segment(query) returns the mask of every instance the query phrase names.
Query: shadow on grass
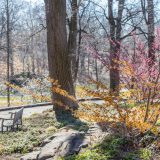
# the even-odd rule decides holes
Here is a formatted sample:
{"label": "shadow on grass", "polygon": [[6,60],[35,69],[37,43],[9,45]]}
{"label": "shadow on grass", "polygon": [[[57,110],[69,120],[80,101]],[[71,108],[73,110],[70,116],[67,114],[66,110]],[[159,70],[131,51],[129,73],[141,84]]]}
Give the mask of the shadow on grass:
{"label": "shadow on grass", "polygon": [[[154,148],[154,152],[152,152],[153,150],[150,148],[147,147],[151,145],[149,144],[155,144],[156,141],[159,142],[156,140],[157,141],[153,140],[148,144],[144,146],[140,146],[140,142],[139,141],[137,145],[134,140],[134,139],[122,136],[123,135],[118,132],[117,133],[115,128],[113,128],[113,131],[111,127],[112,133],[107,136],[106,137],[102,142],[91,148],[86,149],[85,151],[77,155],[75,153],[74,155],[63,158],[62,160],[150,160],[155,158],[152,158],[158,155],[152,154],[155,153],[155,149]],[[148,136],[150,137],[149,135],[145,135],[148,140]]]}
{"label": "shadow on grass", "polygon": [[[63,143],[64,143],[65,147],[66,146],[63,152],[63,157],[68,157],[69,156],[74,154],[78,154],[81,149],[81,148],[86,147],[85,138],[86,135],[88,130],[89,130],[89,124],[85,122],[84,122],[79,119],[75,117],[74,116],[70,111],[59,111],[61,112],[56,112],[55,117],[59,124],[60,124],[60,128],[64,127],[65,129],[61,132],[65,132],[63,133],[66,138]],[[75,133],[72,132],[72,128],[74,131],[75,129]],[[72,133],[69,133],[69,129],[71,132]],[[66,135],[64,133],[66,132]],[[65,144],[66,142],[67,144],[67,145]],[[62,158],[64,159],[66,158]]]}
{"label": "shadow on grass", "polygon": [[88,123],[84,122],[77,118],[69,111],[65,111],[65,112],[62,111],[60,112],[59,113],[55,115],[56,119],[58,122],[59,124],[60,122],[60,127],[69,126],[73,129],[77,130],[78,131],[82,131],[87,132],[89,128],[89,127]]}

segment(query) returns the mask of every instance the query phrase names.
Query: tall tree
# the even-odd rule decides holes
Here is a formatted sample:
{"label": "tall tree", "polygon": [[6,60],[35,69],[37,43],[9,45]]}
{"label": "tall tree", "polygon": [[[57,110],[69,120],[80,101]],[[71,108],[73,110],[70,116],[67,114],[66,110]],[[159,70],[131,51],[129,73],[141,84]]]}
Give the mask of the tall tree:
{"label": "tall tree", "polygon": [[147,26],[148,32],[147,36],[148,40],[148,58],[150,58],[149,66],[152,66],[154,64],[155,60],[155,52],[153,48],[154,48],[153,46],[155,39],[155,29],[154,14],[154,1],[152,0],[141,0],[141,4],[144,20]]}
{"label": "tall tree", "polygon": [[6,13],[6,30],[7,44],[6,42],[7,46],[7,53],[9,56],[9,63],[10,75],[11,79],[14,75],[14,61],[13,46],[12,42],[13,36],[13,31],[15,28],[15,24],[18,19],[16,16],[19,11],[19,6],[16,1],[11,0],[7,0],[5,1],[6,5],[5,7]]}
{"label": "tall tree", "polygon": [[76,81],[78,69],[77,67],[79,67],[75,64],[77,64],[77,35],[78,31],[77,24],[77,19],[78,7],[77,0],[72,0],[71,3],[71,11],[72,9],[71,15],[71,19],[69,21],[69,31],[68,46],[68,50],[71,56],[72,73],[72,74],[74,81]]}
{"label": "tall tree", "polygon": [[154,5],[153,0],[147,0],[148,6],[148,47],[149,49],[148,56],[151,60],[151,61],[150,65],[154,64],[155,58],[155,52],[153,48],[154,48],[153,45],[155,40],[155,36],[154,33],[155,35],[154,31],[155,32],[154,17]]}
{"label": "tall tree", "polygon": [[[67,37],[66,24],[66,0],[45,0],[46,11],[47,27],[47,35],[48,55],[49,65],[50,77],[58,81],[61,86],[61,88],[68,92],[71,95],[75,96],[75,92],[71,73],[71,69],[70,56],[69,58],[70,53],[68,51]],[[59,101],[65,105],[76,108],[76,104],[67,98],[64,97],[58,94],[56,94],[53,90],[53,103]],[[54,106],[57,119],[61,118],[62,114],[67,112],[63,106],[56,104]]]}
{"label": "tall tree", "polygon": [[117,62],[115,61],[119,61],[119,54],[120,48],[121,36],[122,26],[121,21],[122,23],[122,18],[124,7],[125,0],[119,0],[118,9],[118,15],[115,19],[114,15],[113,4],[113,0],[108,0],[108,16],[110,28],[110,87],[111,91],[116,91],[118,94],[120,78],[119,70],[119,66]]}
{"label": "tall tree", "polygon": [[[6,11],[7,25],[6,39],[7,41],[7,81],[10,82],[10,55],[11,51],[10,42],[10,20],[9,5],[9,0],[7,0],[6,3]],[[11,87],[7,86],[7,98],[8,108],[10,105],[10,88]]]}

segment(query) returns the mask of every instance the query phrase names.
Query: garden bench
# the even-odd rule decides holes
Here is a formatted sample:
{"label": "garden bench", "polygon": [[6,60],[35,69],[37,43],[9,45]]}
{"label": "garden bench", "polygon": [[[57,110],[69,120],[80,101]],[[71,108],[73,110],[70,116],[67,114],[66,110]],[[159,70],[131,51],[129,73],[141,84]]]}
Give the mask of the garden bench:
{"label": "garden bench", "polygon": [[24,108],[22,108],[18,111],[13,113],[14,112],[9,112],[10,116],[10,118],[0,118],[1,124],[1,132],[3,133],[5,131],[11,131],[18,130],[18,127],[22,125],[22,117]]}

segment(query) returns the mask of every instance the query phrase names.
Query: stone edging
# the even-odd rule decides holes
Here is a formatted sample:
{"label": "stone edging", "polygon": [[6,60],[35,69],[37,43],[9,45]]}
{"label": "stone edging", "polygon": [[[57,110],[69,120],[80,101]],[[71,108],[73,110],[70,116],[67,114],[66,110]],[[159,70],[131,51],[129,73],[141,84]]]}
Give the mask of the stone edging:
{"label": "stone edging", "polygon": [[23,107],[26,108],[31,108],[36,107],[45,106],[52,105],[52,103],[50,102],[46,103],[41,103],[29,105],[24,105],[20,106],[10,107],[0,108],[0,113],[2,111],[6,111],[19,109]]}

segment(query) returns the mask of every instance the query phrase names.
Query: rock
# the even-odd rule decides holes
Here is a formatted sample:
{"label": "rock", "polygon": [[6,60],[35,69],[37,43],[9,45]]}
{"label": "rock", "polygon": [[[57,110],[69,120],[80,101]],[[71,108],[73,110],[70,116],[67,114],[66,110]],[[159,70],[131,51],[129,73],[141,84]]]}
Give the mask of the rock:
{"label": "rock", "polygon": [[62,133],[61,131],[61,134],[57,134],[57,138],[56,136],[51,142],[47,144],[42,148],[40,153],[38,157],[38,160],[43,160],[54,157],[53,158],[55,159],[60,156],[62,157],[67,156],[72,154],[77,153],[79,152],[83,139],[83,135],[79,133],[74,133],[68,132]]}
{"label": "rock", "polygon": [[20,160],[38,160],[38,156],[40,152],[41,151],[33,151],[35,152],[28,153],[28,154],[23,156],[23,157],[20,158]]}
{"label": "rock", "polygon": [[83,148],[85,148],[102,140],[105,136],[106,135],[98,125],[94,124],[95,125],[91,126],[87,133],[83,132],[80,132],[75,130],[70,126],[65,127],[59,130],[60,131],[54,134],[55,135],[48,137],[50,138],[45,139],[41,145],[40,151],[30,153],[20,159],[23,160],[48,160],[52,159],[53,160],[57,160],[59,156],[60,157],[63,157],[74,154],[77,154],[83,150]]}
{"label": "rock", "polygon": [[47,143],[51,142],[56,136],[54,135],[52,136],[51,136],[45,139],[40,146],[40,147],[44,147]]}

